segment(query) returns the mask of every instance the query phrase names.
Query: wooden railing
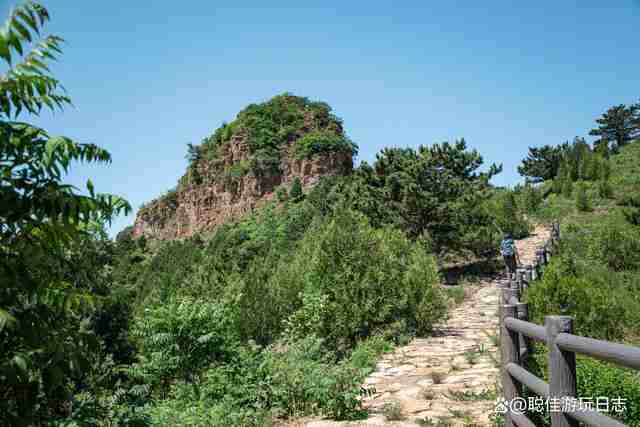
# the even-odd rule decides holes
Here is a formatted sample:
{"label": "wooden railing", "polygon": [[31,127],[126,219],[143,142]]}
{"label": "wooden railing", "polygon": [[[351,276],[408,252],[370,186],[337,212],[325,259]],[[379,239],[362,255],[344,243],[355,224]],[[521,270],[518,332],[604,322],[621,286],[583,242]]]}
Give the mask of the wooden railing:
{"label": "wooden railing", "polygon": [[[553,224],[551,237],[536,254],[536,260],[533,265],[519,268],[502,290],[502,302],[500,312],[501,375],[504,397],[506,403],[505,426],[531,427],[536,425],[522,411],[514,409],[510,403],[522,398],[524,387],[543,398],[552,399],[559,404],[550,411],[552,427],[576,427],[580,422],[590,426],[607,427],[624,427],[622,423],[583,404],[576,394],[576,366],[575,355],[580,354],[635,369],[640,369],[640,348],[573,335],[573,318],[569,316],[546,316],[544,326],[528,322],[528,305],[520,301],[520,294],[541,274],[556,250],[556,244],[560,236],[559,224]],[[548,350],[548,365],[549,383],[545,382],[524,368],[523,363],[533,350],[533,341],[545,343]]]}

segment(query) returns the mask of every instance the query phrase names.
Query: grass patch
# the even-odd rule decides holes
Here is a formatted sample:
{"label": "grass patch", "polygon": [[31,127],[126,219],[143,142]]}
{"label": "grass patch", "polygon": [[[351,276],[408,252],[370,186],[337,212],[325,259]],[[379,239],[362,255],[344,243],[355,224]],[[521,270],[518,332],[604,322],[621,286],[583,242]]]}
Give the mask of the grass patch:
{"label": "grass patch", "polygon": [[396,400],[393,400],[386,403],[383,408],[383,414],[386,420],[391,421],[400,421],[406,418],[401,402]]}

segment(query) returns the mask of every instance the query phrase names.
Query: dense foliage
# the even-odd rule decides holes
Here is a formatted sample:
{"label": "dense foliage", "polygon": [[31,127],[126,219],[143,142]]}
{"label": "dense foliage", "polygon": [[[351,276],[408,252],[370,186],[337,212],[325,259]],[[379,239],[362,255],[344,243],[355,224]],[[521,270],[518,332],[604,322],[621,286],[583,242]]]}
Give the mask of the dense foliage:
{"label": "dense foliage", "polygon": [[357,146],[348,140],[343,136],[328,132],[313,131],[303,136],[296,141],[295,151],[298,158],[308,158],[316,154],[330,152],[348,152],[353,155],[357,153]]}
{"label": "dense foliage", "polygon": [[[566,183],[572,183],[571,174],[579,180],[570,192],[565,190],[549,196],[532,215],[544,218],[561,218],[562,239],[554,257],[541,279],[528,288],[525,296],[535,323],[542,323],[546,314],[563,314],[573,316],[575,332],[585,336],[640,345],[640,299],[637,291],[640,284],[640,227],[635,218],[635,202],[640,196],[640,184],[637,166],[640,162],[640,142],[630,142],[607,160],[587,147],[575,146],[574,163],[568,163]],[[601,396],[626,399],[627,410],[619,416],[627,425],[640,426],[640,382],[637,375],[625,369],[581,356],[578,360],[578,391],[580,396],[592,397]],[[540,347],[539,362],[544,365],[544,351]],[[601,174],[594,174],[595,166],[599,161]],[[538,373],[544,374],[543,365]],[[610,185],[603,189],[603,183]]]}
{"label": "dense foliage", "polygon": [[[61,108],[70,102],[45,63],[59,53],[60,37],[39,34],[49,18],[48,11],[37,3],[28,3],[13,10],[0,35],[0,56],[8,68],[0,77],[0,280],[0,417],[3,425],[33,425],[43,418],[66,413],[71,381],[83,375],[88,369],[90,352],[98,342],[89,317],[100,302],[101,287],[100,267],[102,262],[91,249],[93,244],[100,244],[101,237],[94,224],[100,224],[121,210],[129,211],[129,204],[115,196],[95,193],[92,182],[87,182],[87,195],[80,194],[77,189],[61,182],[72,161],[109,163],[110,153],[92,144],[79,144],[66,137],[52,137],[44,130],[15,119],[25,111],[35,116],[43,109]],[[86,240],[85,266],[76,265]]]}
{"label": "dense foliage", "polygon": [[[73,419],[78,423],[100,418],[96,412],[158,425],[169,422],[188,422],[194,425],[209,425],[211,415],[220,426],[237,419],[245,425],[260,425],[270,417],[320,413],[337,418],[351,418],[359,415],[360,382],[373,365],[375,358],[397,334],[426,333],[444,314],[447,304],[439,288],[435,261],[421,244],[410,241],[401,231],[390,228],[374,229],[363,215],[346,208],[324,211],[320,208],[327,193],[320,185],[304,198],[269,207],[237,223],[220,227],[207,243],[199,239],[168,243],[153,253],[125,235],[117,245],[119,265],[113,265],[115,276],[122,280],[117,286],[128,295],[127,311],[132,315],[127,335],[136,348],[135,359],[128,364],[125,377],[110,374],[114,380],[108,384],[95,384],[81,399],[95,411],[78,412]],[[110,389],[121,387],[121,400],[115,404],[105,398]]]}
{"label": "dense foliage", "polygon": [[536,183],[552,179],[556,177],[559,168],[568,144],[564,144],[557,146],[545,145],[541,147],[530,147],[527,158],[523,159],[522,164],[518,168],[519,173],[531,182]]}
{"label": "dense foliage", "polygon": [[[552,312],[574,315],[578,334],[637,343],[640,331],[640,144],[630,141],[637,131],[638,107],[615,107],[598,120],[600,140],[617,142],[612,154],[602,141],[595,150],[581,138],[556,147],[532,148],[519,171],[529,181],[512,189],[492,187],[489,180],[502,170],[497,164],[484,168],[482,157],[462,140],[409,148],[383,149],[372,164],[362,163],[350,176],[325,178],[306,191],[299,178],[277,190],[277,199],[236,222],[219,226],[211,236],[160,243],[133,238],[127,229],[114,242],[106,238],[103,227],[117,212],[130,210],[124,199],[96,193],[90,180],[84,193],[62,182],[63,175],[74,161],[109,163],[110,154],[95,145],[78,143],[15,120],[20,113],[64,106],[69,100],[44,63],[59,53],[60,38],[39,36],[49,12],[34,2],[14,10],[0,36],[0,56],[9,67],[0,79],[0,357],[0,425],[117,426],[263,426],[282,418],[318,414],[339,420],[362,417],[361,384],[381,353],[412,336],[430,334],[435,323],[445,317],[449,301],[439,284],[439,267],[446,262],[493,257],[503,232],[522,238],[531,230],[531,220],[562,219],[563,241],[543,277],[525,294],[535,321]],[[283,144],[295,141],[292,154],[301,159],[329,152],[356,153],[356,146],[344,136],[342,125],[328,105],[285,93],[261,104],[250,105],[201,144],[188,146],[189,170],[178,186],[197,185],[208,180],[207,166],[216,169],[212,176],[231,182],[251,173],[257,176],[278,173]],[[639,385],[632,373],[597,362],[579,360],[580,393],[627,396],[630,408],[621,416],[632,425],[640,425]],[[250,157],[230,165],[220,161],[225,150],[249,148]],[[179,188],[168,191],[156,204],[169,211],[177,209]]]}
{"label": "dense foliage", "polygon": [[298,182],[275,202],[234,223],[221,226],[206,241],[198,237],[149,247],[144,240],[131,240],[131,233],[122,233],[118,242],[105,248],[104,267],[108,272],[110,305],[99,313],[102,348],[94,353],[91,371],[79,379],[66,423],[102,425],[107,418],[118,424],[263,425],[273,418],[313,414],[345,419],[360,417],[360,385],[380,352],[417,334],[428,334],[436,322],[444,317],[449,302],[440,289],[435,251],[440,254],[465,249],[492,255],[503,229],[526,223],[510,190],[497,191],[487,182],[500,168],[492,165],[487,172],[480,172],[481,157],[462,142],[438,144],[413,150],[384,150],[372,167],[363,163],[351,176],[326,178],[306,193]]}
{"label": "dense foliage", "polygon": [[[640,136],[640,104],[636,104],[628,106],[621,104],[610,108],[599,118],[596,120],[598,127],[591,130],[590,135],[597,136],[598,140],[595,143],[597,150],[603,153],[607,153],[610,149],[617,150]],[[612,146],[608,145],[612,142]]]}
{"label": "dense foliage", "polygon": [[495,194],[489,183],[490,178],[501,171],[501,166],[491,165],[485,173],[479,171],[484,161],[477,150],[468,150],[463,139],[453,144],[446,143],[421,146],[416,150],[408,148],[396,148],[382,149],[372,167],[365,163],[355,171],[353,178],[344,192],[353,208],[364,213],[375,226],[392,225],[401,229],[409,236],[415,238],[420,237],[428,241],[435,253],[469,250],[479,254],[490,252],[494,247],[494,238],[500,230],[496,226],[494,212],[487,208],[486,204]]}

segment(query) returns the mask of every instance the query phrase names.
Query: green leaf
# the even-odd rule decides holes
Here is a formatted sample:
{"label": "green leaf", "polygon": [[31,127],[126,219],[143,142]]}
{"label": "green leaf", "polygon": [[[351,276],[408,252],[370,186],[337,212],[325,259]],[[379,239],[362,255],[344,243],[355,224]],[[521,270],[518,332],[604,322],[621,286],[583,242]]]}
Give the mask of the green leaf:
{"label": "green leaf", "polygon": [[92,198],[93,196],[94,198],[94,186],[91,180],[89,178],[87,181],[87,188]]}
{"label": "green leaf", "polygon": [[8,43],[9,47],[13,46],[16,51],[21,55],[23,55],[23,48],[18,36],[17,36],[11,31],[9,32],[8,33],[8,38],[9,36]]}
{"label": "green leaf", "polygon": [[0,332],[4,330],[5,327],[12,327],[16,324],[16,320],[15,317],[10,314],[10,313],[3,309],[0,309]]}
{"label": "green leaf", "polygon": [[11,27],[19,33],[21,37],[31,43],[32,39],[32,38],[30,33],[28,29],[18,20],[14,17],[13,17],[10,22]]}
{"label": "green leaf", "polygon": [[9,36],[6,30],[0,30],[0,57],[4,59],[10,66],[11,64],[11,55],[9,47]]}
{"label": "green leaf", "polygon": [[39,33],[39,28],[37,24],[35,15],[30,11],[26,9],[20,8],[19,7],[16,11],[16,15],[22,19],[34,32]]}
{"label": "green leaf", "polygon": [[27,369],[27,361],[23,355],[15,355],[12,360],[12,363],[21,371],[25,374],[28,372]]}

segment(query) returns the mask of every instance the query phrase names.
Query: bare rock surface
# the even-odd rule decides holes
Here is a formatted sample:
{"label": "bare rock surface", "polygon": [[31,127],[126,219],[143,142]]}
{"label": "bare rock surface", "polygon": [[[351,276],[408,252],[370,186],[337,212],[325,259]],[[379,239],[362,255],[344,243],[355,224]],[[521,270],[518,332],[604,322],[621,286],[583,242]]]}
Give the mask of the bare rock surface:
{"label": "bare rock surface", "polygon": [[[489,277],[476,286],[471,296],[450,312],[448,319],[438,326],[431,337],[413,339],[411,343],[382,356],[375,370],[364,382],[363,387],[373,392],[362,401],[370,416],[365,421],[339,422],[319,419],[294,421],[287,426],[325,427],[364,426],[410,426],[431,425],[420,421],[429,420],[435,425],[440,421],[459,426],[490,426],[496,398],[496,385],[499,380],[498,353],[495,338],[498,332],[498,305],[501,285],[507,279],[501,275],[497,277]],[[535,259],[535,252],[549,237],[549,229],[539,226],[531,236],[516,242],[522,264],[532,264]],[[404,419],[396,421],[387,420],[384,414],[384,406],[395,401],[401,405]]]}

